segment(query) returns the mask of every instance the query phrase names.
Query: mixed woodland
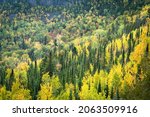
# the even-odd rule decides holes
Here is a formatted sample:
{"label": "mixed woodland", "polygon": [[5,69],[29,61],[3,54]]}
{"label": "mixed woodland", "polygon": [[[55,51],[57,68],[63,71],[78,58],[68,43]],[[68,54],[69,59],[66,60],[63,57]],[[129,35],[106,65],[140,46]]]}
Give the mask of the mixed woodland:
{"label": "mixed woodland", "polygon": [[[3,100],[149,100],[150,98],[150,0],[69,0],[72,1],[64,5],[42,5],[38,4],[34,5],[30,4],[27,0],[7,0],[7,2],[1,2],[0,5],[0,99]],[[54,0],[55,2],[59,2],[61,0]]]}

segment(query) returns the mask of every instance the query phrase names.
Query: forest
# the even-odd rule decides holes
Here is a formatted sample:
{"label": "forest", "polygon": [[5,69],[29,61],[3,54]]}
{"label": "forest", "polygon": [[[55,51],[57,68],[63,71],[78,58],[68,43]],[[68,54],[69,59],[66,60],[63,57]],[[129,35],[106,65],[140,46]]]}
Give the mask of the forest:
{"label": "forest", "polygon": [[2,0],[0,3],[0,100],[150,100],[150,0],[31,0]]}

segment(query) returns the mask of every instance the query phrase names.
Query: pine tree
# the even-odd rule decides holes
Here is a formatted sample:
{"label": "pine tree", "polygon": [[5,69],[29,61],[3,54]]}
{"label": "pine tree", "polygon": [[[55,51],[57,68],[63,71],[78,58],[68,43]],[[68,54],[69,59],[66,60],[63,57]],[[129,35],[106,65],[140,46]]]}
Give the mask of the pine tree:
{"label": "pine tree", "polygon": [[[29,67],[29,69],[27,73],[28,81],[28,88],[31,92],[31,95],[33,91],[33,85],[34,87],[33,83],[34,79],[34,70],[33,72],[34,68],[32,62]],[[33,96],[34,95],[32,95],[32,96]]]}
{"label": "pine tree", "polygon": [[0,41],[0,61],[2,61],[2,45]]}
{"label": "pine tree", "polygon": [[81,90],[82,82],[81,76],[80,78],[79,76],[78,87],[79,85],[79,90]]}
{"label": "pine tree", "polygon": [[125,55],[124,46],[122,42],[122,66],[124,66],[125,62]]}
{"label": "pine tree", "polygon": [[105,94],[106,99],[107,98],[109,93],[108,92],[108,84],[106,84],[106,86],[104,90]]}
{"label": "pine tree", "polygon": [[114,88],[112,86],[111,91],[111,99],[115,98],[114,97]]}
{"label": "pine tree", "polygon": [[50,51],[48,61],[47,71],[48,71],[50,76],[53,76],[53,68],[54,68],[53,64],[52,51]]}
{"label": "pine tree", "polygon": [[14,79],[14,70],[12,68],[11,71],[10,77],[7,82],[6,85],[6,89],[10,91],[11,91],[12,86]]}
{"label": "pine tree", "polygon": [[119,89],[117,87],[116,94],[116,98],[118,101],[120,97],[119,96]]}
{"label": "pine tree", "polygon": [[130,54],[132,50],[131,39],[129,37],[128,42],[128,48],[127,57],[127,61],[126,59],[127,63],[129,60]]}
{"label": "pine tree", "polygon": [[72,94],[73,96],[72,90],[70,90],[69,100],[72,100],[73,99]]}
{"label": "pine tree", "polygon": [[147,58],[149,54],[149,43],[147,43],[146,48],[146,52],[145,53]]}
{"label": "pine tree", "polygon": [[99,80],[97,91],[98,95],[101,91],[101,85]]}
{"label": "pine tree", "polygon": [[1,86],[5,85],[5,81],[6,73],[6,69],[5,65],[0,65],[0,74],[1,72],[0,77],[0,85],[3,85]]}

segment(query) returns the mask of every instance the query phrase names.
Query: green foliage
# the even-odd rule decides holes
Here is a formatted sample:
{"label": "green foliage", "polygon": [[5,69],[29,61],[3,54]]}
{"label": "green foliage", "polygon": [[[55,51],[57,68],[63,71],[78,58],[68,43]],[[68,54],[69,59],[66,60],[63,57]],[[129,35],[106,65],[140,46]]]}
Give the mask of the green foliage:
{"label": "green foliage", "polygon": [[122,0],[118,1],[114,0],[86,0],[70,2],[66,1],[63,5],[58,4],[62,1],[54,1],[54,5],[45,6],[41,6],[41,1],[37,0],[37,5],[31,5],[27,2],[18,0],[17,2],[7,0],[7,2],[0,4],[0,99],[35,99],[52,100],[56,99],[71,100],[87,100],[132,99],[150,99],[149,86],[149,65],[150,37],[149,12],[150,6],[147,0]]}

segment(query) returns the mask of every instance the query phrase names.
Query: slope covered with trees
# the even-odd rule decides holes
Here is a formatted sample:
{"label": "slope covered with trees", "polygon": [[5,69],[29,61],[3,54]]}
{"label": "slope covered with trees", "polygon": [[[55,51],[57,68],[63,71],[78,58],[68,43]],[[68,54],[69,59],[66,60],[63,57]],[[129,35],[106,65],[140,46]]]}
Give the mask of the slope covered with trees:
{"label": "slope covered with trees", "polygon": [[55,100],[90,100],[133,99],[150,99],[150,19],[150,5],[149,0],[80,0],[82,1],[76,0],[64,1],[64,4],[58,0],[55,1],[58,5],[41,5],[42,0],[37,1],[36,5],[31,4],[28,0],[22,0],[10,1],[0,2],[0,99],[4,100],[7,99],[11,100],[15,99],[24,100],[22,99]]}

